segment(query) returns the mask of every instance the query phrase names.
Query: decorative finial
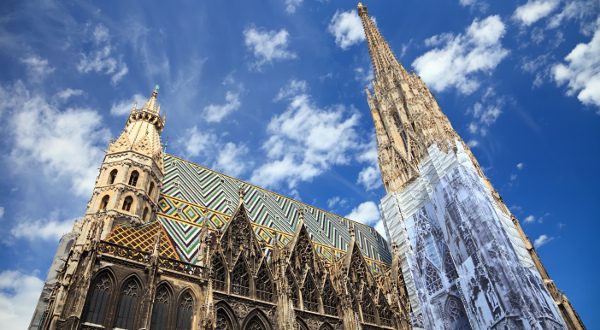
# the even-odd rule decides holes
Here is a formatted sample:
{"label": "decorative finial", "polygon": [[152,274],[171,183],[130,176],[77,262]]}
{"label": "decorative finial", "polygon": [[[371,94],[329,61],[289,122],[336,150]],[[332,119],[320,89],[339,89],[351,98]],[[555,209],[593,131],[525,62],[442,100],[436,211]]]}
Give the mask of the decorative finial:
{"label": "decorative finial", "polygon": [[354,239],[355,239],[355,233],[354,226],[351,224],[349,228],[349,233],[351,238]]}
{"label": "decorative finial", "polygon": [[244,185],[241,185],[239,188],[238,195],[239,193],[240,202],[243,202],[244,200],[244,198],[246,194],[246,190]]}
{"label": "decorative finial", "polygon": [[303,208],[301,208],[298,210],[298,214],[299,220],[303,223],[304,221],[304,212],[305,212]]}

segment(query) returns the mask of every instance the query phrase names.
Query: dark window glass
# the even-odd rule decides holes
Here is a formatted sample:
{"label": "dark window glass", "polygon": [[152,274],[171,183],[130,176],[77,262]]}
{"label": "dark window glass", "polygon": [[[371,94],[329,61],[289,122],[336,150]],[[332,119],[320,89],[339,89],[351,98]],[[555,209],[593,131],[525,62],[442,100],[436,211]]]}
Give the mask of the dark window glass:
{"label": "dark window glass", "polygon": [[149,188],[148,194],[151,198],[152,196],[152,195],[154,188],[154,184],[155,183],[151,182]]}
{"label": "dark window glass", "polygon": [[115,182],[116,178],[116,177],[118,173],[117,169],[114,169],[110,172],[109,177],[108,184],[113,184]]}
{"label": "dark window glass", "polygon": [[186,292],[180,299],[177,311],[176,330],[190,330],[192,327],[192,314],[194,302],[192,297],[190,293]]}
{"label": "dark window glass", "polygon": [[167,319],[170,305],[171,301],[171,296],[169,291],[165,285],[161,285],[158,289],[156,293],[154,303],[152,308],[151,325],[150,329],[167,329]]}
{"label": "dark window glass", "polygon": [[215,330],[233,330],[232,322],[226,312],[222,309],[218,309],[217,312],[216,319],[216,323]]}
{"label": "dark window glass", "polygon": [[142,219],[145,220],[147,220],[148,214],[149,209],[146,207],[145,206],[143,213]]}
{"label": "dark window glass", "polygon": [[227,271],[224,265],[220,256],[219,255],[215,255],[212,261],[213,273],[213,289],[220,291],[225,291],[226,287],[226,281]]}
{"label": "dark window glass", "polygon": [[323,300],[324,310],[326,314],[331,315],[337,315],[338,298],[333,287],[329,278],[327,278],[325,284],[323,288]]}
{"label": "dark window glass", "polygon": [[130,279],[123,287],[120,294],[118,306],[118,311],[115,323],[115,327],[125,329],[133,329],[135,318],[136,310],[138,303],[140,291],[140,288],[136,280]]}
{"label": "dark window glass", "polygon": [[110,197],[107,195],[103,197],[101,201],[99,210],[103,211],[106,210],[107,207],[109,202]]}
{"label": "dark window glass", "polygon": [[361,306],[363,317],[363,321],[369,323],[375,324],[376,322],[376,312],[375,307],[371,298],[369,294],[365,292],[363,295],[362,299]]}
{"label": "dark window glass", "polygon": [[249,321],[244,330],[264,330],[266,329],[264,325],[258,317],[255,317]]}
{"label": "dark window glass", "polygon": [[128,184],[132,186],[136,186],[138,181],[139,175],[138,171],[133,171],[130,176]]}
{"label": "dark window glass", "polygon": [[256,292],[258,299],[266,301],[273,301],[273,288],[270,275],[268,270],[264,264],[260,270],[257,277],[256,286]]}
{"label": "dark window glass", "polygon": [[130,211],[133,202],[133,198],[131,196],[127,196],[124,200],[122,208],[125,211]]}
{"label": "dark window glass", "polygon": [[303,299],[303,303],[304,309],[311,311],[318,312],[318,292],[315,283],[310,274],[308,274],[305,281],[302,293]]}
{"label": "dark window glass", "polygon": [[232,271],[231,280],[231,289],[232,293],[245,296],[249,296],[249,275],[246,268],[245,263],[240,259]]}
{"label": "dark window glass", "polygon": [[108,304],[112,290],[112,281],[108,274],[104,273],[96,277],[90,288],[90,292],[88,295],[88,301],[86,305],[86,310],[84,320],[89,323],[104,325],[105,317]]}

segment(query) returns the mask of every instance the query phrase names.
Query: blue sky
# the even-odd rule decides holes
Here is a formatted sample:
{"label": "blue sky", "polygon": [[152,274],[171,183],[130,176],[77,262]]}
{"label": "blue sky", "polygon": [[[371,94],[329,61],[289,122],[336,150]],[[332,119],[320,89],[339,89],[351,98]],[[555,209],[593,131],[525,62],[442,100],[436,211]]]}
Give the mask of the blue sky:
{"label": "blue sky", "polygon": [[[4,1],[0,7],[0,168],[4,174],[0,183],[0,328],[23,328],[28,323],[58,239],[84,211],[106,144],[121,131],[133,102],[143,102],[156,83],[160,85],[159,100],[168,119],[163,136],[168,152],[380,228],[375,204],[383,195],[374,152],[373,129],[363,89],[372,77],[368,53],[353,1],[315,0],[216,1],[144,2],[105,1],[101,3],[45,0],[32,2]],[[600,291],[596,284],[600,203],[598,165],[600,158],[600,5],[596,0],[526,0],[507,2],[484,0],[416,1],[371,0],[366,5],[403,65],[423,76],[459,133],[471,146],[490,179],[521,222],[554,280],[565,291],[589,328],[600,328],[600,316],[595,312]]]}

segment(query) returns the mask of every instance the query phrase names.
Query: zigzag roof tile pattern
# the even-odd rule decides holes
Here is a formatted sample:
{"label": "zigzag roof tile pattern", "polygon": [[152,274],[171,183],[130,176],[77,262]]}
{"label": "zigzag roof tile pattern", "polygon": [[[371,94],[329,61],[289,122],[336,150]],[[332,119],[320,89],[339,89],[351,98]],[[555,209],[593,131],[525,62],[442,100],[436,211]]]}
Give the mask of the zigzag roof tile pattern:
{"label": "zigzag roof tile pattern", "polygon": [[332,262],[345,255],[350,239],[349,229],[353,227],[358,245],[373,270],[387,267],[391,261],[391,255],[386,242],[372,227],[353,221],[304,203],[283,196],[171,155],[164,155],[164,178],[159,201],[157,218],[172,243],[180,260],[191,263],[195,262],[200,244],[199,239],[202,226],[206,220],[209,230],[219,230],[228,222],[239,201],[239,189],[244,186],[245,192],[244,203],[258,238],[265,246],[268,254],[277,237],[279,246],[285,246],[292,242],[298,223],[298,209],[304,209],[304,223],[310,235],[318,254]]}

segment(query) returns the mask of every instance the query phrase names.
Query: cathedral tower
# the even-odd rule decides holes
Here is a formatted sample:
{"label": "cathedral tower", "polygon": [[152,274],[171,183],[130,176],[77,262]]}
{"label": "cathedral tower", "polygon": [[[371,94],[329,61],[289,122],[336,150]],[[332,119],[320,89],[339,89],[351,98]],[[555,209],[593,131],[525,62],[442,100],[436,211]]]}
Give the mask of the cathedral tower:
{"label": "cathedral tower", "polygon": [[380,205],[387,234],[402,256],[400,261],[413,314],[412,321],[416,328],[440,329],[582,329],[583,325],[564,294],[557,290],[515,217],[510,212],[483,172],[468,147],[455,131],[425,84],[417,74],[408,72],[398,61],[369,15],[366,7],[359,3],[358,12],[364,28],[374,72],[373,89],[366,92],[375,127],[381,176],[387,193]]}

